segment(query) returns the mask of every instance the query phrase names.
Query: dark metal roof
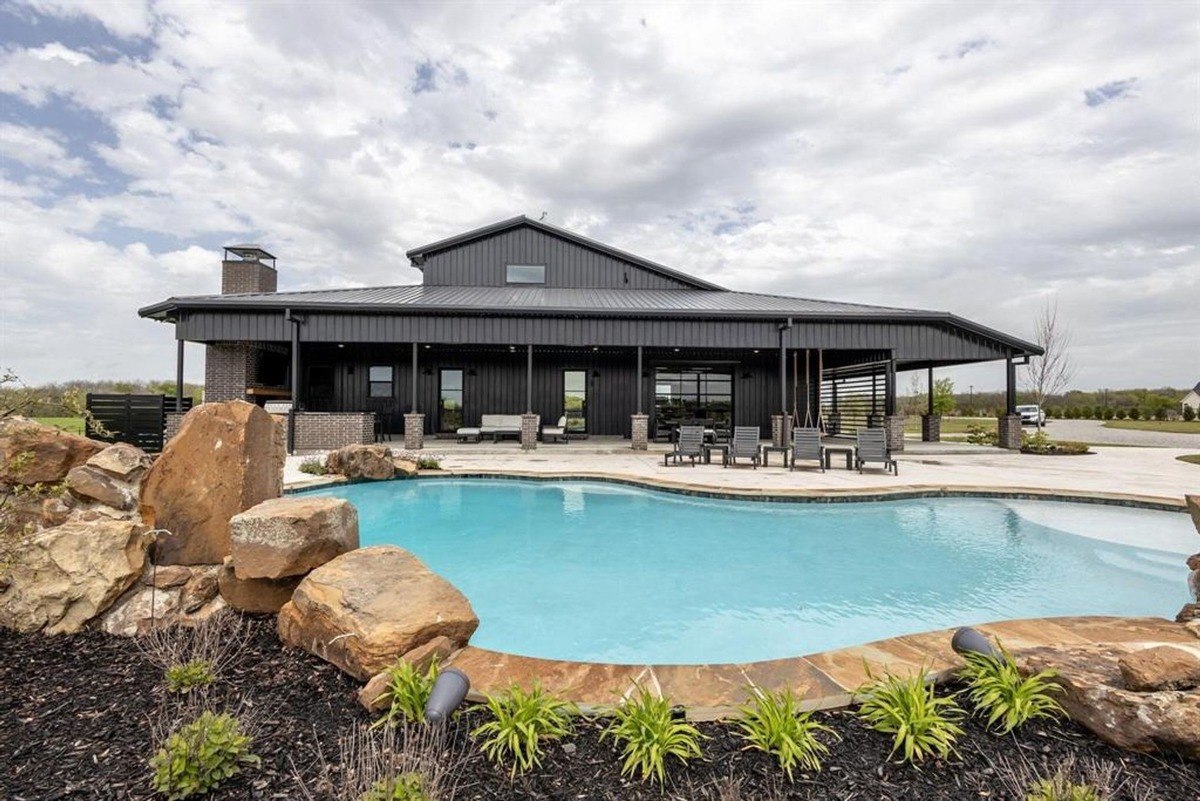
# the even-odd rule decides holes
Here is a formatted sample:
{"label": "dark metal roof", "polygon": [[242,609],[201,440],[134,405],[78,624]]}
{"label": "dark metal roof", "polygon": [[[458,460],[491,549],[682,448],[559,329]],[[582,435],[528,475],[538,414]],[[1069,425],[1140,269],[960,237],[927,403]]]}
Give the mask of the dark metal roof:
{"label": "dark metal roof", "polygon": [[723,287],[676,270],[559,227],[521,215],[466,232],[407,251],[406,255],[414,266],[421,270],[424,257],[467,243],[520,227],[529,227],[660,274],[665,275],[700,289],[722,291]]}
{"label": "dark metal roof", "polygon": [[178,311],[201,310],[240,311],[254,309],[283,309],[364,313],[534,315],[602,317],[760,319],[807,318],[811,319],[943,322],[986,336],[1024,353],[1042,353],[1037,346],[945,312],[718,290],[662,289],[633,290],[629,289],[402,285],[398,286],[196,296],[174,298],[139,309],[140,316],[171,320]]}
{"label": "dark metal roof", "polygon": [[253,260],[268,259],[275,261],[277,258],[259,246],[254,244],[242,244],[240,245],[231,245],[223,247],[226,253],[233,253],[247,260]]}

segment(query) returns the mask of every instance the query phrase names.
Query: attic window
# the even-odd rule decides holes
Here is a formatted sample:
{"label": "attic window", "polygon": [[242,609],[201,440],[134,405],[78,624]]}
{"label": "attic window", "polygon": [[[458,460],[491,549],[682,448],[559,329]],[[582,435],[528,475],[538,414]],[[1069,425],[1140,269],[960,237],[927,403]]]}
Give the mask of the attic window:
{"label": "attic window", "polygon": [[510,264],[506,266],[506,284],[545,284],[545,265],[532,265]]}

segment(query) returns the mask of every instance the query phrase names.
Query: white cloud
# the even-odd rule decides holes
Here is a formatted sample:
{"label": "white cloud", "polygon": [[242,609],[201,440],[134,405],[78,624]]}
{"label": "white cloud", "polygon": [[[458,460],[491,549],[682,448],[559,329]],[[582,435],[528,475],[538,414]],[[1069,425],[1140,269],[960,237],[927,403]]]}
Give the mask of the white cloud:
{"label": "white cloud", "polygon": [[[1194,382],[1200,285],[1200,103],[1194,89],[1200,70],[1194,13],[1178,4],[987,7],[884,5],[719,5],[201,4],[168,1],[154,4],[36,4],[38,12],[69,19],[90,13],[115,37],[149,39],[151,54],[98,59],[83,45],[10,46],[0,53],[0,89],[42,109],[63,102],[95,114],[110,132],[89,149],[121,181],[85,196],[35,176],[11,179],[5,193],[1,359],[31,378],[171,373],[169,330],[135,319],[134,308],[170,295],[216,290],[218,247],[231,239],[257,239],[279,256],[284,288],[418,281],[402,253],[415,245],[525,211],[733,288],[946,309],[1014,333],[1027,335],[1040,298],[1052,291],[1075,328],[1082,386]],[[24,142],[16,161],[59,178],[82,175],[87,167],[63,148],[80,133],[39,125],[9,125]],[[63,319],[97,318],[87,349],[63,345]],[[999,385],[1002,371],[987,367],[976,385]]]}

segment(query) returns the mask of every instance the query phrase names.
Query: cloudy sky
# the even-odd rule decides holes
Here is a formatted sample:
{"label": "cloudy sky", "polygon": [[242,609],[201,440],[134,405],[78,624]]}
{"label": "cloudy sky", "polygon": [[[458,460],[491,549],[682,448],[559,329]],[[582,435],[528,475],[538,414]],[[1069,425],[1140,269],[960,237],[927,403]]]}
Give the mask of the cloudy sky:
{"label": "cloudy sky", "polygon": [[[164,378],[174,374],[171,328],[135,317],[137,307],[171,296],[217,291],[221,245],[257,241],[279,257],[281,289],[418,282],[402,253],[416,245],[524,212],[736,289],[947,310],[1028,337],[1038,306],[1053,297],[1072,327],[1080,388],[1194,384],[1200,377],[1200,9],[1195,3],[851,5],[531,3],[511,4],[62,2],[0,2],[0,186],[0,362],[31,382],[80,378]],[[999,387],[1002,366],[959,370],[959,386]],[[188,378],[202,377],[202,349],[189,349]]]}

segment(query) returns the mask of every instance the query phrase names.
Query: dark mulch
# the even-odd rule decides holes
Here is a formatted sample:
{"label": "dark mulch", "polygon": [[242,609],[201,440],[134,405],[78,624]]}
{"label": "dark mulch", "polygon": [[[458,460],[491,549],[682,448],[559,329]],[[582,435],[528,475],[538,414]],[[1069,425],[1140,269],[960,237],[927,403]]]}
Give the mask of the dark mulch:
{"label": "dark mulch", "polygon": [[[0,632],[0,800],[48,801],[62,798],[151,799],[146,762],[152,751],[152,721],[162,718],[165,702],[159,675],[129,640],[94,633],[54,638]],[[1072,724],[1034,725],[1016,737],[995,737],[970,721],[957,762],[928,764],[919,769],[888,762],[889,738],[866,730],[849,713],[829,713],[821,718],[840,734],[819,775],[798,775],[795,784],[783,785],[778,769],[763,755],[745,751],[730,726],[703,723],[705,760],[675,770],[666,794],[673,798],[716,798],[716,783],[737,776],[742,792],[728,799],[798,798],[926,801],[1018,798],[1004,789],[996,770],[1007,761],[1054,766],[1071,757],[1116,763],[1127,782],[1139,783],[1145,799],[1200,799],[1200,768],[1191,763],[1112,750]],[[214,693],[217,701],[244,710],[255,722],[261,767],[245,771],[209,797],[219,799],[279,799],[299,797],[299,781],[316,786],[322,758],[336,759],[340,734],[370,719],[354,700],[358,684],[331,666],[304,653],[283,650],[270,620],[251,620],[246,653]],[[613,744],[599,741],[600,723],[581,721],[574,738],[550,745],[542,769],[513,783],[467,744],[466,730],[483,718],[472,712],[454,728],[463,761],[456,797],[466,799],[663,799],[661,792],[622,778]]]}

